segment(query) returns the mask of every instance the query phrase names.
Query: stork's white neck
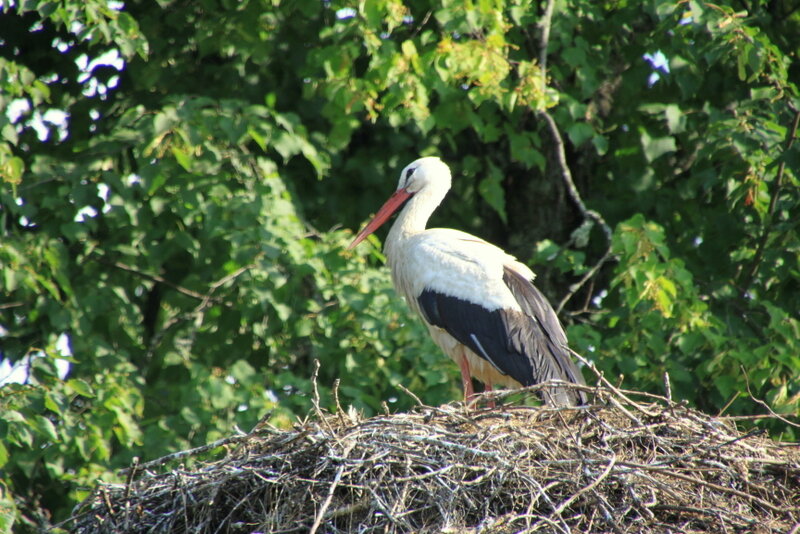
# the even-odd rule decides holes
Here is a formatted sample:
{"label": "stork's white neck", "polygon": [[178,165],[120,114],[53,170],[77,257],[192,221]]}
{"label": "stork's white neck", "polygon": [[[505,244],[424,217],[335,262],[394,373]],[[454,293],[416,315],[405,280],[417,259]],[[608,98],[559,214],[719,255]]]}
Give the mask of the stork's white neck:
{"label": "stork's white neck", "polygon": [[392,226],[386,240],[384,250],[390,261],[403,253],[401,250],[409,237],[425,231],[428,220],[448,192],[449,187],[445,188],[439,187],[426,187],[414,194],[400,212]]}

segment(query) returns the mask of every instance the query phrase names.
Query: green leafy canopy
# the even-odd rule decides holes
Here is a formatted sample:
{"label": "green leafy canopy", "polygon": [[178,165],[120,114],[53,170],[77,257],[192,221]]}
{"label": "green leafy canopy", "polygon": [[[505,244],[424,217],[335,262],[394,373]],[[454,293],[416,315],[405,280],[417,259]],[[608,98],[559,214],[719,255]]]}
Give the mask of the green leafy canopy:
{"label": "green leafy canopy", "polygon": [[[574,347],[625,386],[661,393],[668,374],[673,395],[709,412],[748,416],[770,409],[790,416],[800,411],[800,286],[798,97],[800,10],[781,0],[708,2],[555,0],[550,18],[543,3],[524,0],[320,2],[316,0],[164,3],[24,0],[0,8],[0,358],[24,371],[25,380],[0,384],[0,530],[30,531],[62,521],[98,479],[121,481],[118,469],[252,427],[261,420],[283,427],[309,411],[316,359],[321,403],[352,405],[367,413],[408,409],[413,403],[401,385],[432,405],[460,397],[456,372],[394,292],[376,245],[345,250],[354,230],[393,189],[399,169],[419,155],[441,155],[454,169],[454,190],[432,222],[473,232],[508,249],[538,272],[537,284],[558,304]],[[584,203],[613,226],[612,242],[568,195],[548,114],[563,140],[568,168]],[[773,424],[772,433],[791,440],[794,429]]]}

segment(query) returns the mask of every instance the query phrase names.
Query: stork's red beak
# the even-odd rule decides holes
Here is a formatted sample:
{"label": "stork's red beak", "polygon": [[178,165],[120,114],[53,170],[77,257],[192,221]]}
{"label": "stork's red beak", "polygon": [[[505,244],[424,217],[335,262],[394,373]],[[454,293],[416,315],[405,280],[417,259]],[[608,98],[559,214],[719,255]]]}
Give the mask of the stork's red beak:
{"label": "stork's red beak", "polygon": [[348,251],[356,246],[369,235],[375,231],[398,209],[414,194],[404,189],[399,189],[390,197],[378,211],[375,216],[357,236],[348,247]]}

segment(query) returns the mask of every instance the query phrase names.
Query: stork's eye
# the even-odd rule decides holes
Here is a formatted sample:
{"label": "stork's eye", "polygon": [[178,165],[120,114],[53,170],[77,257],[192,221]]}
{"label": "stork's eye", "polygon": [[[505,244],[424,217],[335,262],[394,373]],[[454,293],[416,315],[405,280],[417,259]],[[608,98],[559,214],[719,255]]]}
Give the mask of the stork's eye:
{"label": "stork's eye", "polygon": [[406,182],[411,176],[412,176],[416,169],[416,167],[412,168],[407,169],[405,177]]}

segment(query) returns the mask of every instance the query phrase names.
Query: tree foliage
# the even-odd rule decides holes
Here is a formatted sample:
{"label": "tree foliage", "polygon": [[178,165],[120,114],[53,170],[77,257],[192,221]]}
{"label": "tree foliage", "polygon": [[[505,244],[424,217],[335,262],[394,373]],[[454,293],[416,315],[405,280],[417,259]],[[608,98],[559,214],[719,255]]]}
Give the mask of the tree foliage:
{"label": "tree foliage", "polygon": [[[504,246],[539,271],[539,286],[558,304],[574,346],[610,377],[624,376],[627,386],[662,392],[667,372],[673,395],[708,411],[746,415],[764,411],[753,395],[778,412],[795,415],[800,408],[800,285],[798,101],[800,10],[784,0],[648,2],[563,0],[543,4],[524,0],[320,2],[134,2],[26,0],[4,5],[0,14],[0,346],[3,360],[23,366],[27,379],[0,388],[0,528],[44,526],[65,517],[99,477],[113,481],[134,456],[149,458],[215,439],[263,419],[284,426],[309,409],[316,359],[321,400],[328,404],[337,378],[339,401],[370,413],[412,405],[401,384],[432,405],[459,397],[454,371],[392,291],[378,246],[345,251],[351,233],[393,188],[399,168],[420,155],[440,154],[454,169],[454,190],[433,223],[466,229]],[[588,209],[577,205],[564,181],[568,171]],[[772,428],[774,433],[793,438],[791,428]],[[70,363],[68,375],[58,372],[58,361]],[[614,228],[610,243],[599,220]],[[556,156],[564,148],[567,167]]]}

